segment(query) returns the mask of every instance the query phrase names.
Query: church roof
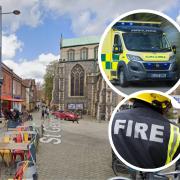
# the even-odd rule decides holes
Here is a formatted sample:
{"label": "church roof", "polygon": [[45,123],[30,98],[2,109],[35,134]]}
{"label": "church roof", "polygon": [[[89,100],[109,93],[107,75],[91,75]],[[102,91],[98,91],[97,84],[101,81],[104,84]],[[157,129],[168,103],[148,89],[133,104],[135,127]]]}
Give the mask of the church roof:
{"label": "church roof", "polygon": [[100,37],[98,36],[89,36],[85,37],[74,38],[66,39],[62,39],[61,46],[61,48],[64,47],[81,46],[80,45],[98,44],[99,44],[100,40]]}

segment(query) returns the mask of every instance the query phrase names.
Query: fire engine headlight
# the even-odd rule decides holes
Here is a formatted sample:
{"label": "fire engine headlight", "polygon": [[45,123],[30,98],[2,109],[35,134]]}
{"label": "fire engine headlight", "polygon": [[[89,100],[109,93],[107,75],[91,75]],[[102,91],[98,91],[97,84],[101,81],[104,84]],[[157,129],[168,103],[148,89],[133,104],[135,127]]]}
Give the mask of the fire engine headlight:
{"label": "fire engine headlight", "polygon": [[176,57],[177,56],[173,55],[169,57],[169,61],[176,61]]}
{"label": "fire engine headlight", "polygon": [[126,55],[129,60],[132,61],[142,61],[142,59],[138,56],[128,54]]}

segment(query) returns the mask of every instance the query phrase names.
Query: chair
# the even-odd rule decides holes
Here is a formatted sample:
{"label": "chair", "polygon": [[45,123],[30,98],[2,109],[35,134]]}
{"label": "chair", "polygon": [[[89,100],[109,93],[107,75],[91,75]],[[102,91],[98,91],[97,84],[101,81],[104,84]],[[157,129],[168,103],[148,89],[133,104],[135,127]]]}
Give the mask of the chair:
{"label": "chair", "polygon": [[29,143],[30,142],[29,139],[29,135],[26,131],[24,134],[23,132],[23,139],[25,143]]}
{"label": "chair", "polygon": [[[24,154],[25,154],[23,150],[14,150],[13,153],[13,161],[15,161],[18,154],[21,158],[21,161],[24,161]],[[18,134],[15,139],[15,142],[18,143],[22,143],[23,139],[22,141],[22,135],[20,134]]]}
{"label": "chair", "polygon": [[[11,157],[11,151],[7,149],[3,149],[5,150],[0,150],[0,154],[2,158],[2,159],[6,164],[8,167],[10,163],[12,158]],[[10,136],[4,136],[3,141],[5,143],[9,143],[10,141]]]}

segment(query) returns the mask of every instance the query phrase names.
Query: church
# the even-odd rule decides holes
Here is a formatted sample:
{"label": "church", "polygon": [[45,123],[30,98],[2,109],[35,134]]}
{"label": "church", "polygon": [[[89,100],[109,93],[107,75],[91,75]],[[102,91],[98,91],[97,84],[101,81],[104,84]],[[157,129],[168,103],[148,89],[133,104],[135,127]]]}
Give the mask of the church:
{"label": "church", "polygon": [[116,105],[120,102],[122,98],[113,91],[108,86],[102,77],[99,69],[98,62],[98,47],[100,38],[96,36],[91,36],[87,37],[84,37],[68,39],[61,38],[60,45],[60,58],[57,62],[54,68],[54,72],[53,86],[51,106],[56,106],[58,110],[69,111],[73,111],[77,112],[80,111],[84,114],[90,115],[100,121],[103,120],[110,120],[111,115]]}

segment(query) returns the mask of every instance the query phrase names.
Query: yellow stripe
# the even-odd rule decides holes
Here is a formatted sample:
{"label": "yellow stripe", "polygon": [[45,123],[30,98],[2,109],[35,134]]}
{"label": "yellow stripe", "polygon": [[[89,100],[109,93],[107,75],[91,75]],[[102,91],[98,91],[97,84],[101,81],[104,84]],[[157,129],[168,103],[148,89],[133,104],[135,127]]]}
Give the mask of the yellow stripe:
{"label": "yellow stripe", "polygon": [[173,149],[172,151],[171,158],[172,160],[179,146],[180,142],[180,137],[179,128],[175,126],[173,127],[176,129],[175,133],[176,137],[176,141]]}
{"label": "yellow stripe", "polygon": [[117,70],[118,62],[112,62],[112,70],[116,70],[115,71]]}
{"label": "yellow stripe", "polygon": [[106,61],[112,61],[112,53],[106,53]]}
{"label": "yellow stripe", "polygon": [[179,146],[180,142],[180,137],[179,128],[176,126],[172,124],[170,124],[170,137],[168,146],[168,150],[167,155],[166,164],[170,163],[173,159],[173,157],[177,150]]}
{"label": "yellow stripe", "polygon": [[106,68],[106,62],[101,62],[102,64],[103,69],[105,70]]}

